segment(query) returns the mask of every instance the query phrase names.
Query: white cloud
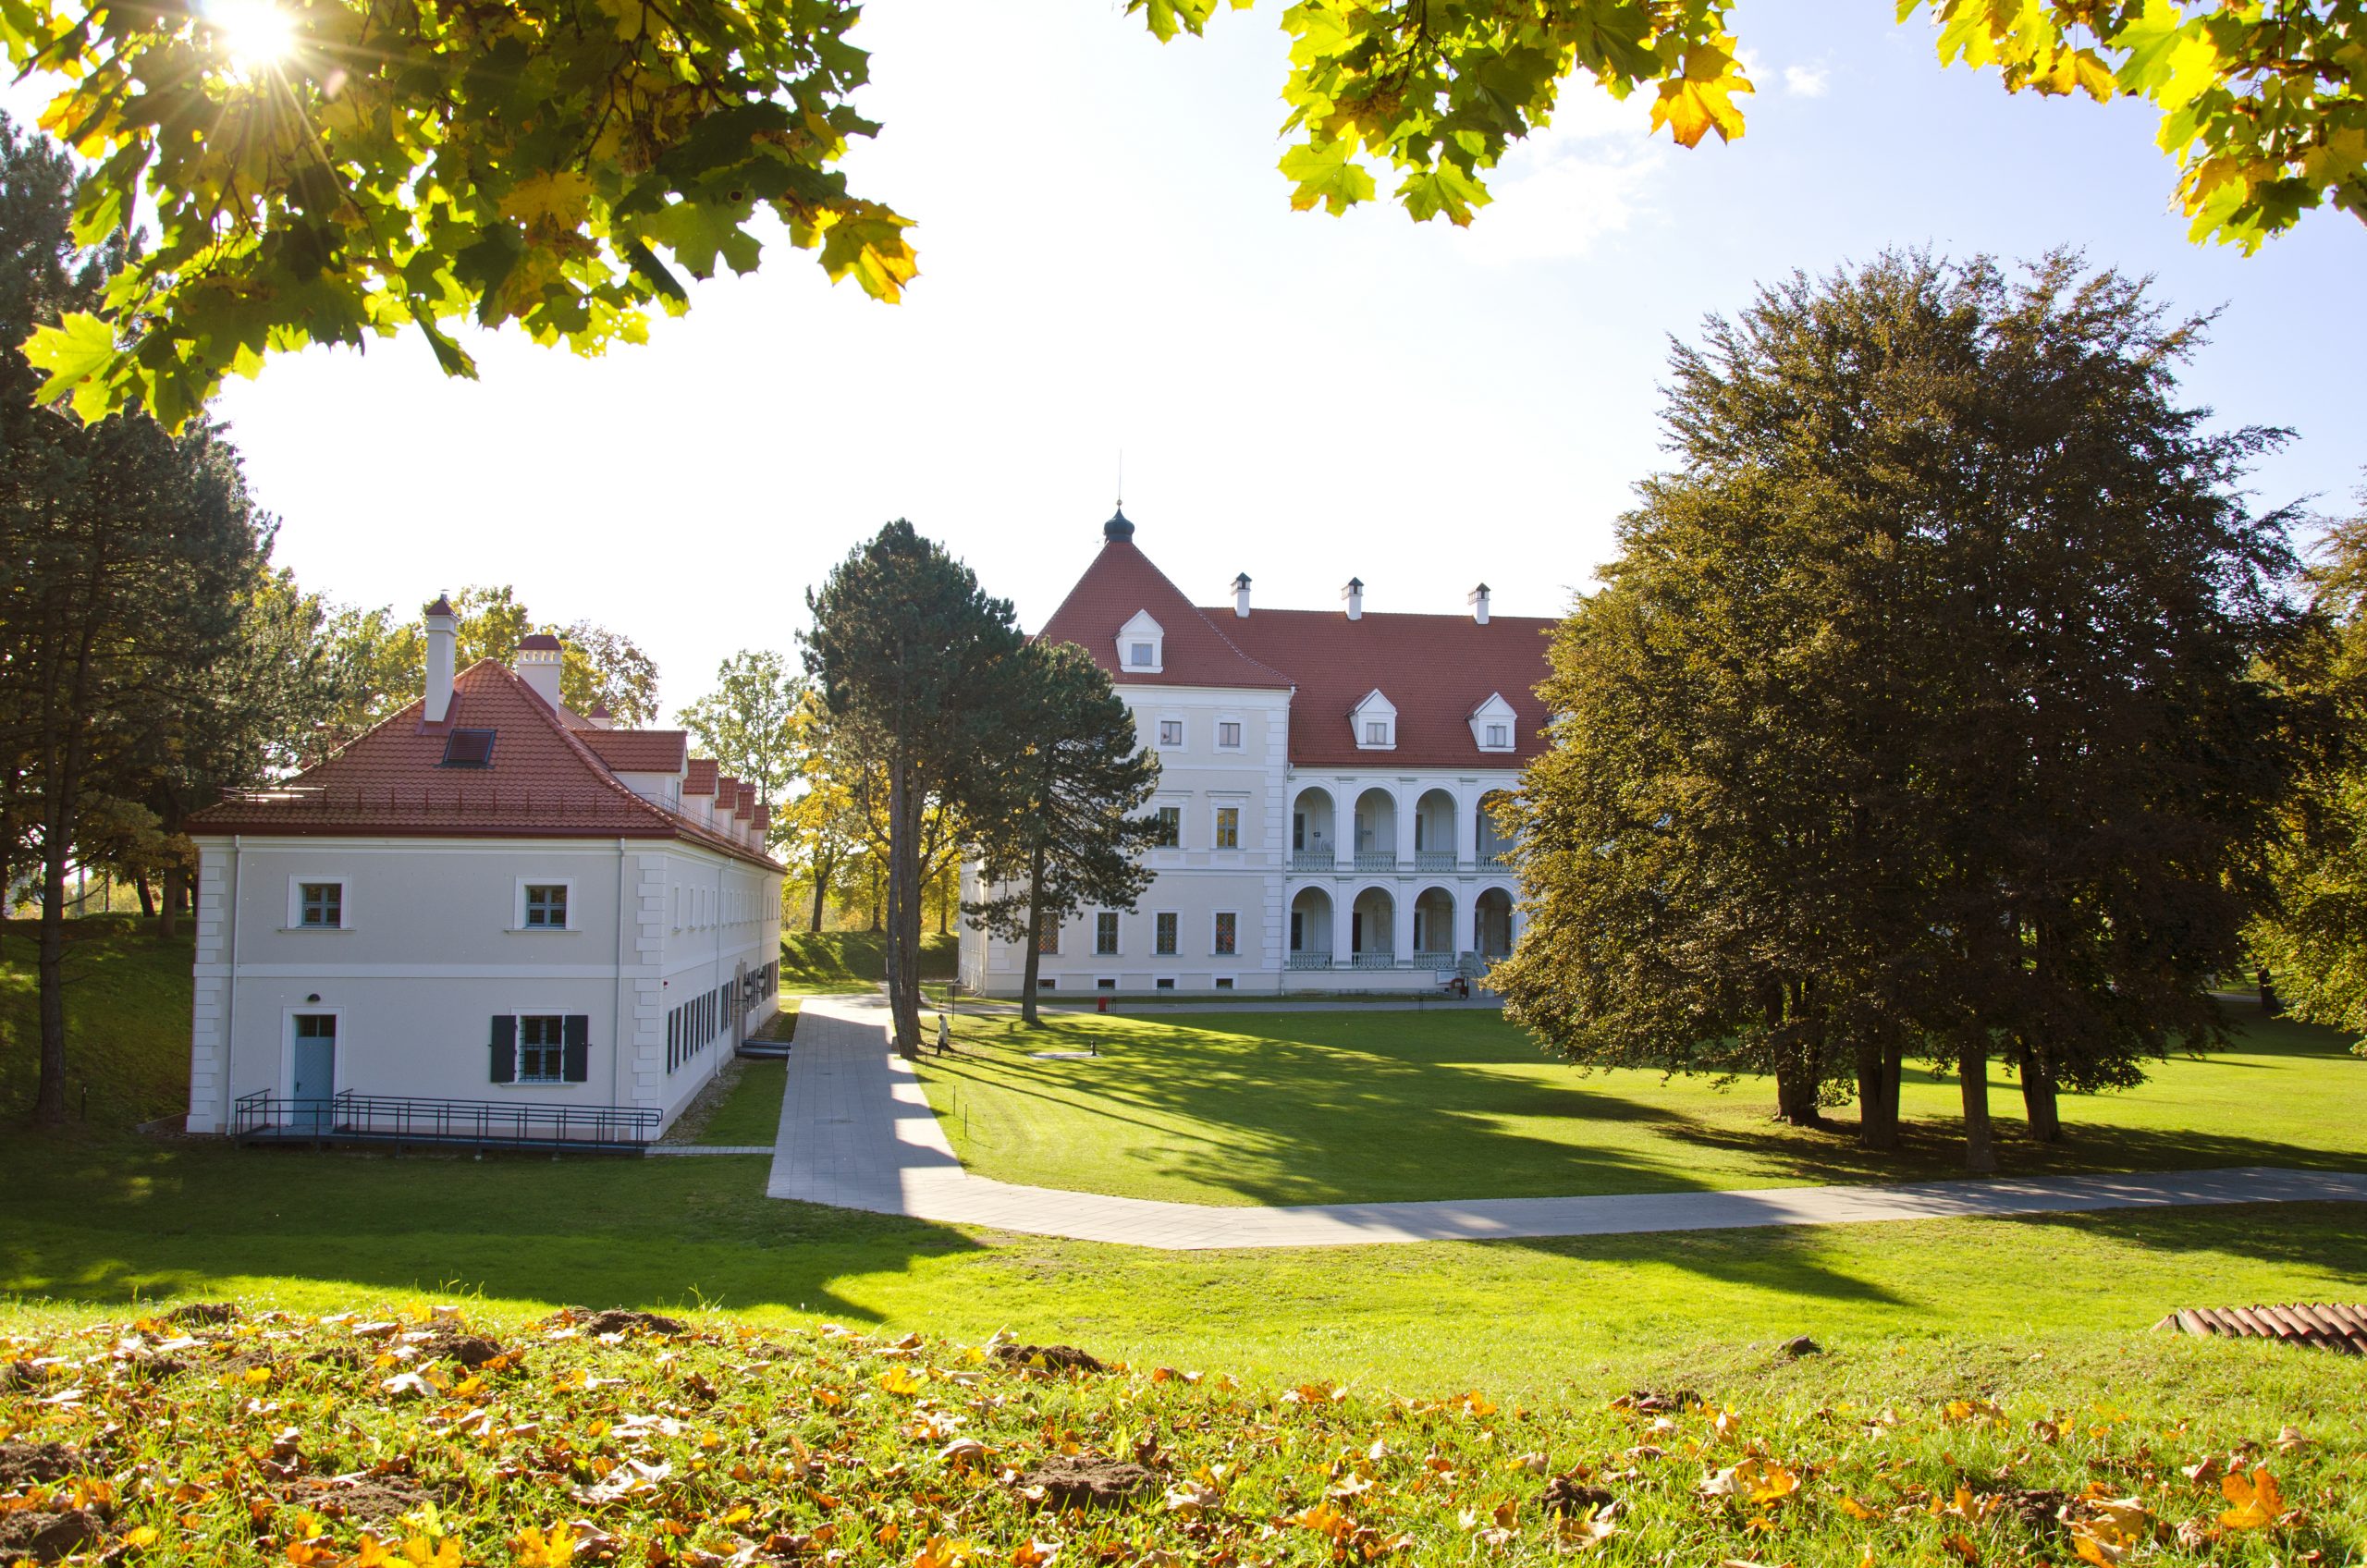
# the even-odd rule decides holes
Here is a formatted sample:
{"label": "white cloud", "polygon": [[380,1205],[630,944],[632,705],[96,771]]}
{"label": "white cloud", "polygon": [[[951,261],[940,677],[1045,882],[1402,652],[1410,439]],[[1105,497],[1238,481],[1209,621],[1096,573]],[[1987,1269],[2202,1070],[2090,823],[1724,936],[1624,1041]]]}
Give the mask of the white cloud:
{"label": "white cloud", "polygon": [[1500,171],[1490,182],[1494,201],[1478,213],[1472,225],[1454,237],[1474,260],[1497,264],[1579,258],[1588,254],[1603,236],[1624,232],[1650,210],[1647,193],[1663,161],[1657,149],[1607,152],[1569,146],[1526,157]]}
{"label": "white cloud", "polygon": [[1785,87],[1792,95],[1812,98],[1821,97],[1826,93],[1828,85],[1828,73],[1822,67],[1789,66],[1783,72]]}

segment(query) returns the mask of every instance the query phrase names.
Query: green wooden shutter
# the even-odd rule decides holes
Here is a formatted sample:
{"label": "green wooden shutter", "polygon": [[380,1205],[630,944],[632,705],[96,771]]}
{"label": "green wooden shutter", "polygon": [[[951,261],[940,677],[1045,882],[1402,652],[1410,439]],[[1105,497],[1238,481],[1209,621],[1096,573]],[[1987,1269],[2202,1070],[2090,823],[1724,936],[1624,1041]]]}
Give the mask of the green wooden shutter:
{"label": "green wooden shutter", "polygon": [[565,1082],[581,1083],[588,1080],[588,1015],[565,1015],[563,1022],[563,1037],[562,1078]]}
{"label": "green wooden shutter", "polygon": [[491,1081],[497,1084],[514,1083],[516,1079],[517,1053],[517,1021],[515,1016],[504,1014],[493,1016],[491,1027]]}

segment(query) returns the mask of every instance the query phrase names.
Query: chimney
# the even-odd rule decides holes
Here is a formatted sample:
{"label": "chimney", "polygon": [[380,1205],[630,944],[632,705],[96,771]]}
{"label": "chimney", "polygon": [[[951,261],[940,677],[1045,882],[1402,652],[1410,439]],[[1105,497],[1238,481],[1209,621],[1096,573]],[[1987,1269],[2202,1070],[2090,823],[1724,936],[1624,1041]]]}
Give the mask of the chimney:
{"label": "chimney", "polygon": [[1235,594],[1235,616],[1245,619],[1251,613],[1251,579],[1244,573],[1236,576],[1232,584]]}
{"label": "chimney", "polygon": [[527,635],[521,643],[516,671],[555,713],[560,705],[562,646],[558,638],[546,632]]}
{"label": "chimney", "polygon": [[442,594],[423,612],[426,633],[425,680],[423,722],[439,725],[448,717],[453,693],[457,618],[448,597]]}
{"label": "chimney", "polygon": [[614,729],[613,716],[604,701],[596,701],[585,718],[592,728],[601,729]]}
{"label": "chimney", "polygon": [[1490,588],[1483,581],[1467,596],[1467,603],[1471,606],[1476,624],[1486,625],[1490,618]]}
{"label": "chimney", "polygon": [[1353,578],[1342,589],[1342,596],[1346,605],[1346,618],[1352,621],[1360,619],[1363,613],[1363,584],[1360,579]]}

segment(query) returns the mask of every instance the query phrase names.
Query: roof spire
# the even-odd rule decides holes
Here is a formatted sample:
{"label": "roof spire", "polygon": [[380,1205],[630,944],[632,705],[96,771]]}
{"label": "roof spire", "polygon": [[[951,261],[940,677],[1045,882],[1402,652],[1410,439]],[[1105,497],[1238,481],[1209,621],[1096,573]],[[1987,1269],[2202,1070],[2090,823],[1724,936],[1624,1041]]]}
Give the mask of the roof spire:
{"label": "roof spire", "polygon": [[1106,543],[1130,542],[1134,533],[1134,524],[1123,516],[1122,506],[1103,526],[1103,532]]}

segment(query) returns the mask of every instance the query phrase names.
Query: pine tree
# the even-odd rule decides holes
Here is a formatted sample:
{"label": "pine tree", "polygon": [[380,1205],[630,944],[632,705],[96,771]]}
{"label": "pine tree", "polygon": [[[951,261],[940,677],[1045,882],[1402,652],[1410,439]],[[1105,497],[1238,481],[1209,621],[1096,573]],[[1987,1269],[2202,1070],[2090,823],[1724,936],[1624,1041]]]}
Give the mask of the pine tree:
{"label": "pine tree", "polygon": [[856,791],[877,788],[866,809],[886,829],[886,976],[898,1050],[915,1059],[920,1049],[918,952],[922,914],[924,840],[934,833],[940,850],[952,843],[972,802],[995,799],[998,772],[1015,747],[1010,723],[1023,643],[1010,602],[987,596],[969,570],[900,519],[849,554],[806,598],[813,624],[803,637],[804,665],[824,697],[830,747],[861,769]]}
{"label": "pine tree", "polygon": [[963,907],[970,923],[1025,949],[1021,1016],[1029,1026],[1038,1024],[1036,990],[1041,933],[1088,906],[1130,910],[1154,879],[1140,857],[1158,839],[1157,821],[1136,815],[1156,787],[1159,768],[1156,754],[1139,745],[1130,711],[1087,653],[1071,643],[1030,644],[1013,725],[1021,746],[1009,760],[1002,794],[980,828],[981,876],[988,895]]}

